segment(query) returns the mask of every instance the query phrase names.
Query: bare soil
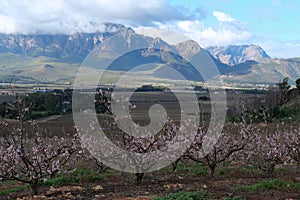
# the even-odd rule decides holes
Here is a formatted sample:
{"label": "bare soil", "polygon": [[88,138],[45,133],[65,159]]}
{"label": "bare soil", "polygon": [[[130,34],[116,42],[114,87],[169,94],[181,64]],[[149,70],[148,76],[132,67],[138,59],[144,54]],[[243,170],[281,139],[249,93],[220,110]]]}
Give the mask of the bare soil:
{"label": "bare soil", "polygon": [[[185,172],[172,172],[169,167],[160,171],[147,174],[141,184],[135,183],[133,174],[117,172],[112,174],[104,173],[102,181],[86,182],[61,186],[45,187],[40,187],[40,196],[30,196],[30,188],[25,188],[18,192],[0,196],[0,199],[21,199],[25,200],[34,199],[110,199],[114,200],[117,199],[130,200],[134,199],[145,200],[158,196],[183,191],[196,191],[203,190],[212,193],[214,199],[222,199],[230,197],[239,196],[243,198],[252,200],[261,199],[279,200],[280,199],[300,199],[300,190],[292,189],[275,188],[273,189],[247,192],[238,191],[234,189],[235,186],[244,185],[250,185],[271,178],[276,178],[285,181],[289,180],[300,184],[300,170],[293,166],[285,169],[276,171],[273,177],[267,177],[257,171],[252,173],[241,171],[240,166],[228,166],[224,169],[228,172],[223,175],[218,175],[214,178],[210,178],[206,175],[197,175]],[[0,191],[18,185],[22,185],[19,183],[15,183],[11,185],[0,185]]]}

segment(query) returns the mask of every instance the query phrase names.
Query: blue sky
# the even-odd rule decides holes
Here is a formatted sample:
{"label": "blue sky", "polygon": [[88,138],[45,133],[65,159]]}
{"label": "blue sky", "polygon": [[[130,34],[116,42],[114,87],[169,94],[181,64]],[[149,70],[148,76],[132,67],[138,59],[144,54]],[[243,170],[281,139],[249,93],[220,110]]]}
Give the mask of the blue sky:
{"label": "blue sky", "polygon": [[262,46],[271,57],[300,57],[300,1],[296,0],[253,0],[249,1],[235,0],[153,0],[149,1],[133,0],[116,0],[112,1],[102,0],[21,0],[23,1],[15,0],[6,1],[0,1],[0,32],[5,33],[15,33],[36,34],[49,33],[53,34],[57,33],[92,32],[103,29],[102,22],[110,22],[121,23],[127,26],[130,26],[137,30],[146,27],[153,27],[161,29],[173,30],[183,34],[196,41],[203,47],[214,46],[224,46],[232,44],[256,44]]}
{"label": "blue sky", "polygon": [[[245,38],[239,41],[236,41],[237,44],[244,43],[252,43],[260,45],[273,57],[289,57],[300,56],[300,1],[296,0],[253,0],[249,1],[233,0],[217,0],[207,1],[192,0],[184,2],[184,5],[193,11],[198,9],[204,13],[199,16],[204,16],[201,20],[206,28],[209,27],[218,27],[218,19],[212,15],[216,11],[221,12],[234,18],[239,24],[242,24],[244,29],[252,35],[248,38]],[[182,1],[178,0],[169,0],[170,4],[174,6],[178,6],[182,5]]]}
{"label": "blue sky", "polygon": [[[225,13],[242,22],[249,26],[249,28],[252,32],[258,36],[262,37],[271,38],[282,40],[291,39],[300,39],[299,35],[300,33],[300,28],[298,25],[300,21],[300,2],[297,0],[266,0],[262,1],[260,0],[244,1],[236,0],[202,1],[190,0],[184,5],[192,9],[198,8],[202,9],[206,16],[203,20],[204,23],[209,26],[217,22],[212,16],[213,11],[219,11]],[[170,0],[169,2],[174,6],[182,5],[182,1],[176,0]]]}

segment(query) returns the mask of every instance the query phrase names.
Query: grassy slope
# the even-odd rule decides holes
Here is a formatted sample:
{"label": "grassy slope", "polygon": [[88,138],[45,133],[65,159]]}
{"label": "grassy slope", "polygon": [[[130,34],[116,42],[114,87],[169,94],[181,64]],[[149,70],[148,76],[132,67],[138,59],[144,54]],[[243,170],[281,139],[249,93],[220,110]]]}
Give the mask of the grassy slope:
{"label": "grassy slope", "polygon": [[[67,61],[61,62],[63,61],[52,58],[42,57],[27,57],[20,55],[9,53],[2,53],[0,56],[0,83],[4,80],[7,82],[16,81],[25,83],[46,82],[72,82],[81,63],[80,62],[74,63]],[[291,81],[293,81],[300,76],[300,58],[295,58],[291,59],[273,59],[267,60],[263,63],[253,65],[250,73],[245,75],[233,76],[224,76],[224,81],[243,83],[247,82],[252,83],[258,82],[261,83],[269,83],[271,82],[276,83],[284,77],[289,77]],[[162,66],[158,64],[157,66],[146,71],[133,71],[134,77],[139,78],[144,84],[150,81],[164,83],[169,81],[153,77],[155,71],[159,70]],[[106,83],[114,82],[118,76],[118,72],[109,72],[103,80]],[[85,81],[89,81],[91,77],[96,74],[96,69],[90,69],[86,71]],[[51,68],[44,67],[46,64],[52,66]]]}
{"label": "grassy slope", "polygon": [[269,59],[264,61],[266,62],[256,64],[252,66],[251,73],[245,75],[235,76],[224,76],[225,80],[238,82],[243,83],[243,82],[260,83],[277,83],[285,77],[289,77],[292,82],[294,82],[300,75],[300,58],[295,58],[291,59]]}
{"label": "grassy slope", "polygon": [[[64,81],[68,81],[76,75],[77,67],[78,69],[79,64],[64,63],[57,60],[45,57],[38,57],[32,58],[14,54],[8,53],[0,54],[0,80],[11,81],[29,81],[38,82],[43,81],[41,82]],[[53,67],[45,67],[46,64]]]}

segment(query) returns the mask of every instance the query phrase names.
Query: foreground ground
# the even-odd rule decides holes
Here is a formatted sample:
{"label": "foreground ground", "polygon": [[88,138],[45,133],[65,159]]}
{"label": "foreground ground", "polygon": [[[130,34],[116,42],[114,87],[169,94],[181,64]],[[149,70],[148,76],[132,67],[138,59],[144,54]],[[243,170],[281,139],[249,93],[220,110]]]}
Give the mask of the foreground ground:
{"label": "foreground ground", "polygon": [[172,172],[171,168],[169,167],[159,171],[147,174],[142,183],[138,184],[135,183],[133,174],[122,173],[109,169],[102,173],[97,173],[92,169],[82,169],[67,177],[59,177],[53,180],[47,181],[40,186],[40,195],[31,197],[29,187],[17,182],[0,182],[0,199],[92,199],[150,199],[171,193],[193,191],[205,191],[210,194],[208,199],[300,199],[300,170],[293,166],[287,166],[277,169],[272,177],[267,177],[260,171],[252,167],[239,164],[226,165],[219,170],[214,178],[209,178],[206,168],[200,164],[191,164],[186,165],[180,164],[176,172]]}

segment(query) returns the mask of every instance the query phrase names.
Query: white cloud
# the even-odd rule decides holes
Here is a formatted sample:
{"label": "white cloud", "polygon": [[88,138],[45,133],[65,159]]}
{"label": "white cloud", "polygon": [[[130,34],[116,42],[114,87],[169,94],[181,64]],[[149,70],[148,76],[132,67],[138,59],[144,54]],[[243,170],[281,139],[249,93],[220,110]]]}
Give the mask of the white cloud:
{"label": "white cloud", "polygon": [[185,20],[187,21],[179,21],[177,24],[178,28],[182,30],[186,33],[190,33],[197,32],[202,29],[204,28],[204,27],[203,23],[198,20],[191,21]]}
{"label": "white cloud", "polygon": [[136,29],[135,28],[135,32],[139,34],[155,38],[158,37],[162,39],[169,44],[174,45],[180,42],[182,42],[188,40],[189,40],[189,38],[181,33],[167,29],[156,28],[150,27],[140,27]]}
{"label": "white cloud", "polygon": [[14,32],[16,31],[16,27],[14,26],[14,22],[11,20],[12,19],[8,17],[3,15],[0,15],[0,32]]}
{"label": "white cloud", "polygon": [[209,29],[205,29],[201,34],[201,39],[204,46],[224,46],[228,45],[235,44],[247,43],[247,39],[248,40],[251,38],[252,34],[248,32],[245,31],[238,33],[234,31],[230,30],[223,29],[221,30],[216,30],[212,28],[207,28]]}
{"label": "white cloud", "polygon": [[218,11],[214,11],[213,14],[213,16],[217,18],[219,20],[217,21],[224,22],[231,22],[235,20],[234,18],[233,18],[229,15],[225,13]]}
{"label": "white cloud", "polygon": [[[200,45],[205,47],[213,45],[226,45],[236,43],[242,43],[251,37],[251,35],[242,24],[226,13],[215,11],[211,14],[219,20],[219,25],[212,27],[205,27],[202,21],[205,12],[200,9],[194,12],[183,7],[174,7],[169,4],[167,0],[139,1],[141,0],[115,0],[112,2],[105,0],[91,0],[87,1],[83,0],[25,0],[21,1],[17,0],[11,0],[9,1],[0,1],[0,32],[9,33],[57,33],[94,32],[103,28],[102,22],[114,22],[135,27],[155,27],[174,30],[185,35],[191,39],[198,41]],[[170,33],[161,33],[161,36],[165,35],[168,37],[166,41],[175,41],[177,36],[172,38]]]}
{"label": "white cloud", "polygon": [[[247,43],[253,36],[249,29],[246,25],[239,21],[224,13],[223,12],[223,16],[218,15],[217,19],[218,19],[219,23],[215,26],[205,27],[204,23],[198,20],[190,20],[178,21],[174,23],[170,24],[159,24],[159,27],[165,29],[169,29],[177,31],[184,34],[193,40],[197,41],[202,47],[215,46],[224,46],[234,44],[242,44]],[[216,14],[216,10],[213,14],[214,15]]]}
{"label": "white cloud", "polygon": [[[198,42],[202,47],[215,46],[224,46],[234,44],[243,44],[247,43],[253,36],[249,30],[248,26],[241,22],[235,19],[229,15],[218,11],[213,11],[212,16],[217,18],[218,24],[214,26],[208,26],[206,27],[204,23],[198,19],[192,20],[181,20],[175,21],[171,23],[155,23],[159,28],[172,30],[183,34],[189,38]],[[173,40],[177,37],[170,32],[167,34],[160,34],[165,41],[171,41],[172,45],[177,42]],[[147,34],[147,32],[143,30],[143,34]],[[149,36],[153,36],[153,34],[148,34]],[[180,42],[181,40],[177,41]]]}
{"label": "white cloud", "polygon": [[17,32],[24,33],[67,33],[79,31],[90,32],[100,29],[103,22],[113,22],[136,26],[152,26],[156,23],[164,23],[175,20],[185,20],[195,18],[196,14],[183,8],[176,7],[176,8],[170,5],[167,0],[139,1],[141,0],[116,0],[112,1],[102,0],[75,0],[21,0],[12,0],[8,1],[0,1],[0,31],[7,33]]}

